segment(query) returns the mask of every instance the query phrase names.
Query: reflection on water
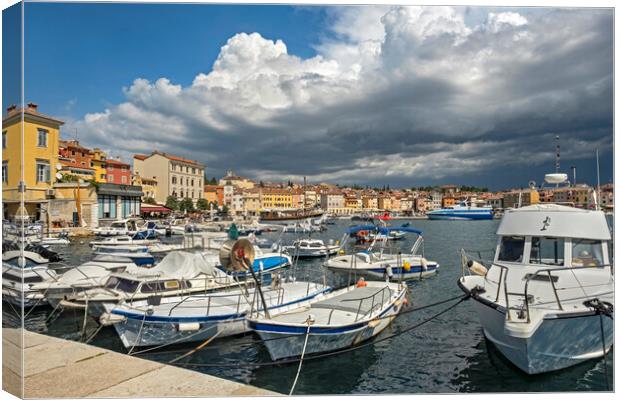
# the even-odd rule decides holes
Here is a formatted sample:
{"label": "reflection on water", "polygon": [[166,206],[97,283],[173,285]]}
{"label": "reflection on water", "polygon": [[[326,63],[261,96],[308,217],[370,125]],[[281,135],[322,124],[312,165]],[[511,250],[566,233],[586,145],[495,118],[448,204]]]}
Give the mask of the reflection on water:
{"label": "reflection on water", "polygon": [[[449,312],[417,329],[383,342],[344,354],[305,362],[295,392],[297,394],[318,394],[499,392],[593,391],[606,390],[603,359],[581,364],[572,368],[538,376],[528,376],[513,366],[484,338],[477,316],[466,301]],[[439,273],[434,277],[409,283],[410,290],[409,297],[413,306],[420,306],[461,294],[456,284],[461,272],[458,250],[463,247],[469,249],[489,249],[495,246],[497,221],[422,221],[411,221],[411,225],[424,231],[425,241],[424,251],[427,258],[440,264]],[[288,394],[297,369],[297,363],[275,366],[247,366],[242,364],[271,362],[266,349],[260,344],[246,344],[258,338],[250,334],[244,336],[217,340],[184,360],[188,368]],[[31,311],[26,321],[27,329],[79,341],[84,315],[80,310],[66,310],[47,321],[52,308],[42,308]],[[449,304],[402,315],[379,338],[424,320],[445,308]],[[87,241],[81,240],[61,250],[68,263],[75,264],[85,261],[92,256]],[[105,327],[97,335],[91,344],[122,352],[126,352],[112,327]],[[144,353],[138,356],[163,362],[169,361],[193,348],[196,344],[163,348],[156,353]],[[317,280],[322,279],[323,271],[320,260],[299,261],[297,277],[308,275]],[[326,231],[312,236],[323,239],[339,240],[350,221],[339,221]],[[3,323],[18,322],[17,318],[11,316],[5,304],[3,311]],[[98,327],[94,320],[87,317],[86,336]],[[211,367],[196,365],[206,363],[238,364],[234,367]],[[610,353],[607,359],[610,383],[613,376],[613,357]],[[401,242],[402,250],[409,250],[413,243],[410,238]],[[334,284],[334,277],[328,272],[328,284]],[[293,241],[295,234],[285,234],[285,239]],[[276,239],[277,234],[267,234],[262,237]]]}

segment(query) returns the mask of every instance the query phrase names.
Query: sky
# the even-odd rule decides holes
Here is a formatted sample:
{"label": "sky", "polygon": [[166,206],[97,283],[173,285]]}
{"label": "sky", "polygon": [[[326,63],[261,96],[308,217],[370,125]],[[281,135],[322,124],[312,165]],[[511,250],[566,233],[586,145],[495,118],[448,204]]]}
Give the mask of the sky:
{"label": "sky", "polygon": [[[578,181],[596,182],[595,150],[601,151],[601,182],[612,181],[613,145],[613,11],[609,9],[514,8],[383,6],[347,6],[343,7],[159,4],[65,4],[25,3],[25,101],[37,102],[41,112],[64,119],[63,138],[78,138],[84,146],[99,147],[130,162],[132,154],[164,151],[207,163],[207,176],[220,176],[230,169],[239,175],[266,181],[290,180],[376,186],[405,187],[450,183],[496,188],[525,187],[530,180],[541,181],[545,173],[555,172],[555,135],[560,137],[563,173],[576,165]],[[6,33],[15,28],[10,9],[3,11],[3,50],[12,48]],[[4,84],[3,105],[19,102],[18,91]],[[5,53],[3,71],[11,69]]]}

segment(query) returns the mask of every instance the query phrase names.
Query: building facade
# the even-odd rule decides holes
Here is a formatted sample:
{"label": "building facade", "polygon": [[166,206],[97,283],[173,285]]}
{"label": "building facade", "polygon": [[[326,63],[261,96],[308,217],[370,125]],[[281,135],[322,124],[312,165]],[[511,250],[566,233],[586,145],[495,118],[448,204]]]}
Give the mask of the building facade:
{"label": "building facade", "polygon": [[118,159],[108,158],[106,161],[106,171],[107,175],[106,182],[109,183],[121,185],[131,185],[131,169],[130,164],[122,162]]}
{"label": "building facade", "polygon": [[[46,213],[42,213],[41,209],[54,195],[53,186],[57,179],[56,175],[59,165],[59,143],[60,127],[64,122],[52,117],[40,113],[36,104],[30,102],[25,109],[19,109],[15,106],[10,106],[2,122],[3,153],[3,202],[4,218],[11,220],[19,219],[40,220],[46,218]],[[22,180],[20,165],[23,165],[23,191],[24,209],[20,207],[21,194],[19,190]],[[23,149],[22,146],[22,131],[23,133]]]}
{"label": "building facade", "polygon": [[164,204],[168,196],[172,196],[178,199],[190,198],[195,203],[204,196],[204,174],[206,166],[198,161],[191,160],[161,152],[155,151],[149,155],[144,155],[138,154],[134,155],[134,172],[138,174],[142,177],[151,178],[157,180],[158,188],[155,199],[159,204]]}

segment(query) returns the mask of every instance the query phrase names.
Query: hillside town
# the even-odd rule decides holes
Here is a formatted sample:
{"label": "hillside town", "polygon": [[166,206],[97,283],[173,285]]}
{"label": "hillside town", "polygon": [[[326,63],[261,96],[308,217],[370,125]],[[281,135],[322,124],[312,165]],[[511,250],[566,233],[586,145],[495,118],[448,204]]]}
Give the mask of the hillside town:
{"label": "hillside town", "polygon": [[[199,161],[155,150],[148,154],[134,154],[131,163],[110,156],[98,148],[90,148],[76,140],[60,139],[60,128],[65,122],[40,112],[36,103],[29,103],[24,110],[10,105],[3,120],[3,219],[9,221],[23,219],[42,222],[53,228],[105,226],[116,220],[137,216],[150,217],[166,217],[176,214],[200,213],[204,215],[219,215],[259,217],[266,212],[307,209],[317,209],[334,216],[351,216],[367,213],[406,216],[423,218],[427,212],[453,206],[462,202],[475,207],[491,207],[498,213],[505,209],[539,203],[554,202],[590,209],[594,206],[591,186],[573,181],[571,187],[539,189],[517,188],[496,192],[485,189],[448,184],[438,186],[401,189],[348,187],[330,183],[284,182],[263,182],[236,175],[231,169],[223,177],[207,179],[207,165]],[[605,211],[613,211],[613,183],[600,186],[600,204]],[[22,179],[19,168],[22,153],[24,174]],[[20,194],[24,192],[24,207],[20,207]],[[24,133],[23,154],[20,140],[22,129]]]}

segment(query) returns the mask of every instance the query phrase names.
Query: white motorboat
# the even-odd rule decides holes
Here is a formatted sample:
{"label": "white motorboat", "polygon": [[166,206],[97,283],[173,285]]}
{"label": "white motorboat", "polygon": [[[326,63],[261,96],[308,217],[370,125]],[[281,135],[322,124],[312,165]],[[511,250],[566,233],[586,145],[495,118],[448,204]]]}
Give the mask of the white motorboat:
{"label": "white motorboat", "polygon": [[310,258],[317,257],[325,257],[336,254],[340,248],[340,244],[332,242],[326,244],[323,240],[317,239],[298,239],[288,246],[284,246],[284,250],[292,257]]}
{"label": "white motorboat", "polygon": [[[36,252],[25,250],[23,252],[19,250],[10,250],[2,253],[2,258],[3,262],[10,264],[16,267],[33,267],[39,265],[47,264],[51,261],[49,259]],[[23,254],[23,265],[19,265],[20,259]]]}
{"label": "white motorboat", "polygon": [[150,254],[147,246],[129,245],[123,246],[119,245],[111,246],[100,246],[95,247],[94,255],[112,255],[129,259],[138,266],[149,266],[154,264],[155,260],[154,256]]}
{"label": "white motorboat", "polygon": [[226,288],[237,284],[233,278],[216,268],[216,256],[209,258],[200,253],[192,253],[180,251],[168,253],[158,264],[148,269],[140,269],[110,274],[103,287],[86,290],[67,297],[67,302],[77,307],[84,307],[88,303],[88,311],[97,318],[103,311],[102,304],[125,302],[130,305],[145,303],[148,298],[162,298],[208,292]]}
{"label": "white motorboat", "polygon": [[128,258],[109,255],[96,255],[93,259],[82,264],[68,269],[63,273],[59,275],[47,278],[40,282],[33,283],[29,288],[34,291],[37,290],[43,293],[52,307],[56,307],[59,301],[82,291],[102,286],[107,280],[111,273],[129,271],[136,272],[139,268]]}
{"label": "white motorboat", "polygon": [[[240,287],[222,292],[162,298],[160,304],[148,304],[144,302],[140,304],[104,304],[106,311],[102,316],[101,321],[115,321],[114,326],[125,347],[138,347],[206,340],[217,335],[219,338],[248,332],[245,317],[253,309],[263,309],[254,287]],[[272,286],[263,288],[263,294],[269,311],[282,310],[330,291],[330,288],[320,284],[299,281],[283,283],[274,279]]]}
{"label": "white motorboat", "polygon": [[110,226],[104,227],[99,227],[92,230],[96,235],[103,236],[116,236],[120,235],[124,236],[136,234],[140,230],[139,228],[144,224],[139,221],[141,219],[131,218],[121,220],[112,222]]}
{"label": "white motorboat", "polygon": [[19,307],[30,307],[47,304],[47,300],[44,293],[40,290],[32,287],[33,285],[43,281],[56,278],[56,273],[46,265],[37,265],[23,268],[3,262],[2,283],[2,296],[3,300]]}
{"label": "white motorboat", "polygon": [[354,285],[298,303],[293,306],[271,311],[269,316],[251,316],[247,318],[249,328],[258,333],[273,360],[300,356],[306,343],[305,354],[323,353],[353,346],[374,337],[384,330],[399,313],[403,305],[407,290],[406,285],[386,282],[364,282],[364,286]]}
{"label": "white motorboat", "polygon": [[131,236],[123,235],[115,236],[100,240],[91,241],[90,244],[94,249],[101,246],[109,247],[114,246],[126,246],[130,245],[141,246],[145,246],[157,243],[160,243],[155,234],[155,231],[146,232],[142,231]]}
{"label": "white motorboat", "polygon": [[[331,271],[348,276],[356,280],[360,277],[373,280],[382,280],[389,279],[393,281],[421,279],[436,274],[439,267],[437,262],[427,260],[424,255],[417,252],[423,249],[424,240],[421,231],[408,227],[380,227],[372,225],[365,226],[355,226],[348,229],[347,233],[343,239],[343,243],[346,243],[346,235],[355,235],[360,231],[383,233],[382,239],[375,239],[367,250],[359,251],[353,254],[337,256],[326,261],[323,265]],[[408,253],[401,254],[397,249],[389,249],[387,236],[391,230],[403,231],[419,235]]]}
{"label": "white motorboat", "polygon": [[556,204],[538,204],[506,211],[496,232],[499,237],[493,261],[486,265],[463,252],[463,275],[458,282],[459,288],[472,296],[472,304],[477,313],[485,335],[507,359],[530,375],[561,369],[602,356],[613,346],[613,320],[605,315],[613,310],[614,294],[614,275],[609,253],[610,231],[603,212],[580,209]]}

